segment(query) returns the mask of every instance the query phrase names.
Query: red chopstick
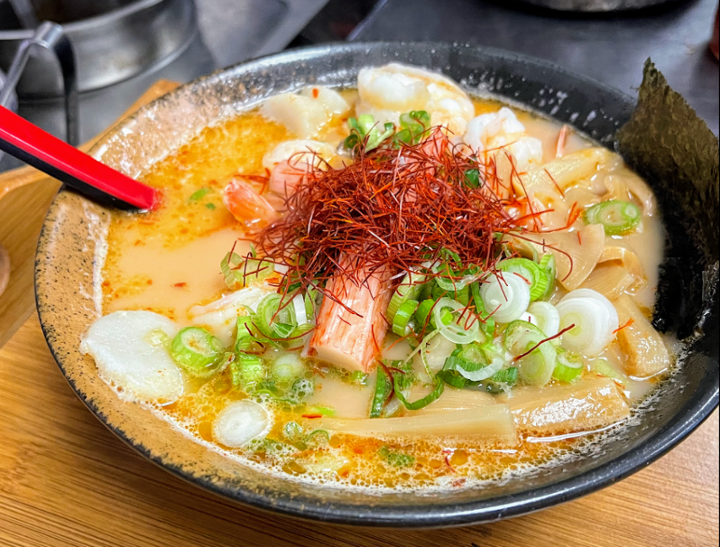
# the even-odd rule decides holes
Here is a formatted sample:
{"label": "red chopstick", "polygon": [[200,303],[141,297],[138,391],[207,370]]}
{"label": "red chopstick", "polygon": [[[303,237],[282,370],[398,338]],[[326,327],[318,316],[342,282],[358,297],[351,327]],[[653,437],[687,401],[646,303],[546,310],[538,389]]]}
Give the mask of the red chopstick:
{"label": "red chopstick", "polygon": [[0,106],[0,149],[32,166],[61,181],[74,189],[103,204],[124,208],[152,209],[157,204],[157,192],[153,188],[143,184],[99,162],[90,156],[58,139],[4,107]]}

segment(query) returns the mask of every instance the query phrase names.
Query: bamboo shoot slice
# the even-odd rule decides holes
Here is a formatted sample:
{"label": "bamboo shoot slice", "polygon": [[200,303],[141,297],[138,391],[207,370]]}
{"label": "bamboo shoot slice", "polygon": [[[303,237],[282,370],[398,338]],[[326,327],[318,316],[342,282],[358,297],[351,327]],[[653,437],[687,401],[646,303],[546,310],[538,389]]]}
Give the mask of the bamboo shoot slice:
{"label": "bamboo shoot slice", "polygon": [[515,192],[519,195],[524,196],[526,191],[537,186],[548,185],[557,186],[563,190],[582,180],[594,175],[601,164],[608,163],[611,158],[612,152],[603,148],[588,148],[568,155],[532,169],[522,179],[522,185],[514,181]]}
{"label": "bamboo shoot slice", "polygon": [[601,257],[605,246],[605,235],[603,226],[598,224],[587,226],[578,232],[559,232],[527,235],[527,238],[533,241],[540,253],[552,252],[556,259],[558,281],[569,291],[579,288],[591,274]]}
{"label": "bamboo shoot slice", "polygon": [[314,422],[320,428],[337,433],[348,434],[363,437],[375,437],[392,438],[403,437],[424,438],[436,436],[450,437],[473,438],[515,447],[519,441],[514,420],[508,405],[492,405],[482,407],[443,413],[416,415],[397,418],[350,420],[327,418]]}
{"label": "bamboo shoot slice", "polygon": [[552,386],[539,392],[535,389],[517,390],[512,397],[503,397],[515,417],[519,431],[527,435],[550,436],[602,429],[626,418],[630,415],[630,407],[620,389],[613,380],[606,378],[590,378],[572,385]]}
{"label": "bamboo shoot slice", "polygon": [[627,167],[623,167],[619,173],[615,173],[607,176],[604,181],[607,191],[603,197],[603,201],[615,199],[626,201],[630,201],[631,196],[636,198],[642,204],[643,214],[647,216],[654,216],[657,207],[655,197],[648,185],[636,174],[628,169]]}
{"label": "bamboo shoot slice", "polygon": [[618,332],[617,338],[621,348],[627,356],[625,367],[627,374],[639,379],[652,377],[662,372],[670,367],[672,361],[668,350],[661,337],[630,296],[624,294],[614,302],[621,325],[627,325]]}
{"label": "bamboo shoot slice", "polygon": [[[464,389],[457,389],[449,386],[445,386],[442,396],[436,401],[421,410],[408,413],[413,416],[419,415],[440,414],[445,414],[460,410],[469,410],[496,404],[495,397],[489,393]],[[428,393],[424,392],[421,394],[411,393],[410,400],[417,400]]]}
{"label": "bamboo shoot slice", "polygon": [[[323,301],[317,320],[317,327],[309,344],[309,354],[320,360],[351,371],[369,372],[375,358],[380,352],[387,329],[387,323],[384,317],[392,293],[388,274],[374,273],[368,278],[366,283],[360,284],[344,275],[338,275],[328,282],[326,292],[334,295],[343,305],[326,296]],[[362,281],[368,274],[361,271],[354,276]]]}
{"label": "bamboo shoot slice", "polygon": [[647,282],[639,259],[635,253],[629,249],[617,246],[606,246],[597,266],[584,283],[583,287],[595,290],[611,300],[615,300],[626,292],[633,292],[643,287]]}

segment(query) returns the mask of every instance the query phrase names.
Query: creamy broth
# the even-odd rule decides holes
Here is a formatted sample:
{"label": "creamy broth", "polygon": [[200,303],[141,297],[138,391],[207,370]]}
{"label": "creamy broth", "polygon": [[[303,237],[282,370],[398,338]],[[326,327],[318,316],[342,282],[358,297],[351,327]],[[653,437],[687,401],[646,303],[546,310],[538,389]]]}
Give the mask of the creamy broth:
{"label": "creamy broth", "polygon": [[[616,409],[603,398],[618,385],[608,378],[586,373],[576,389],[588,389],[582,412],[606,416],[598,421],[589,420],[582,431],[547,428],[538,413],[552,413],[549,406],[528,411],[540,392],[551,398],[554,389],[568,397],[571,388],[554,379],[544,388],[519,387],[510,394],[494,394],[448,387],[437,402],[417,411],[406,410],[395,400],[398,416],[427,416],[445,404],[460,409],[508,404],[519,425],[519,443],[510,446],[494,437],[453,435],[401,438],[324,431],[333,420],[366,420],[379,369],[358,376],[311,357],[303,360],[306,380],[315,380],[314,391],[299,404],[289,404],[284,398],[235,389],[226,373],[207,379],[184,378],[184,395],[172,401],[150,402],[157,414],[211,448],[265,469],[323,483],[382,488],[460,487],[497,479],[573,455],[581,445],[593,442],[593,436],[577,435],[607,428]],[[242,227],[223,205],[222,193],[230,180],[237,175],[266,175],[261,159],[281,143],[297,136],[280,124],[268,119],[256,110],[210,128],[139,177],[143,182],[162,190],[162,205],[146,215],[115,212],[108,239],[108,254],[103,273],[103,315],[122,310],[148,310],[170,318],[180,327],[198,324],[192,307],[210,304],[229,293],[218,264],[232,248],[243,257],[251,250]],[[665,236],[659,214],[643,217],[639,231],[625,236],[606,236],[605,246],[623,247],[635,252],[648,283],[632,294],[646,316],[652,311]],[[218,416],[230,403],[251,399],[259,401],[272,418],[270,429],[261,437],[238,448],[220,443],[213,429]],[[514,107],[526,133],[542,142],[543,164],[555,159],[560,125]],[[594,173],[591,181],[568,188],[567,194],[584,206],[592,203],[582,201],[593,184],[600,184],[606,175],[636,177],[618,162]],[[334,117],[314,138],[337,147],[347,135],[348,114]],[[637,403],[651,391],[662,375],[647,379],[629,378],[621,389],[630,405]],[[588,363],[604,359],[612,370],[625,375],[628,356],[618,341],[612,343]],[[413,348],[391,333],[385,339],[384,357],[389,360],[403,359]],[[597,145],[572,131],[565,142],[565,156]],[[473,99],[475,115],[497,112],[503,105],[495,100]],[[417,384],[413,389],[413,400],[431,392],[433,388]],[[352,104],[358,100],[356,91],[345,91],[342,96]],[[549,302],[558,303],[567,292],[559,287]],[[296,438],[288,434],[288,423],[301,428]],[[627,409],[616,407],[620,419]]]}

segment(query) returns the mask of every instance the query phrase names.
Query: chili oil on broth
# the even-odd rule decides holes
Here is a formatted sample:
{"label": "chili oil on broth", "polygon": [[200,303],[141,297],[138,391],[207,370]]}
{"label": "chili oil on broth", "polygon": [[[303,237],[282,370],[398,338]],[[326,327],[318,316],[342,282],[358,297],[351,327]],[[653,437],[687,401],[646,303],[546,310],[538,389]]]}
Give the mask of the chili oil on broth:
{"label": "chili oil on broth", "polygon": [[[243,235],[237,223],[222,204],[222,190],[234,174],[263,174],[261,158],[278,144],[293,137],[284,127],[263,118],[256,110],[207,129],[173,155],[157,163],[139,178],[162,192],[162,206],[144,215],[115,212],[108,238],[108,254],[103,273],[103,314],[121,310],[149,310],[165,315],[182,326],[189,324],[188,308],[215,301],[227,290],[218,266],[223,256],[236,244],[236,253],[245,254],[250,247],[236,240]],[[309,481],[355,487],[428,489],[470,486],[536,469],[543,465],[575,457],[593,443],[593,437],[558,439],[551,442],[530,442],[524,438],[519,446],[510,450],[468,439],[381,440],[334,434],[327,445],[314,450],[301,450],[280,442],[285,424],[296,421],[307,431],[313,431],[313,420],[278,402],[266,398],[264,405],[275,417],[274,426],[266,438],[278,440],[246,449],[233,449],[215,443],[212,422],[228,402],[245,399],[247,395],[234,390],[224,377],[207,381],[187,380],[185,394],[177,401],[166,406],[150,405],[154,413],[205,445],[229,457],[263,469]],[[652,308],[663,244],[663,228],[657,215],[645,223],[644,230],[618,243],[634,248],[650,281],[639,299],[648,309]],[[347,406],[345,417],[366,417],[373,381],[372,374],[364,387],[352,386],[339,377],[331,375],[321,380],[311,402],[319,404],[343,400]],[[534,114],[513,108],[530,135],[542,140],[545,161],[553,160],[560,125]],[[336,145],[343,139],[347,118],[339,118],[326,128],[318,138]],[[593,146],[592,142],[573,132],[566,143],[566,153]],[[498,110],[502,104],[496,100],[474,100],[477,115]],[[634,387],[633,397],[640,400],[653,385],[646,382]],[[378,454],[412,455],[412,462],[384,457]],[[354,101],[355,92],[346,92],[346,97]]]}

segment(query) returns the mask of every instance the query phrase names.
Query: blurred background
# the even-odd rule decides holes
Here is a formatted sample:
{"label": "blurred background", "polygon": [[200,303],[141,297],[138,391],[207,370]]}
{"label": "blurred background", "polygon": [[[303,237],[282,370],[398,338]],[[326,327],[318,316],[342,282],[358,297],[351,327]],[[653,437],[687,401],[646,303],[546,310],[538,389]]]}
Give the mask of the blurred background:
{"label": "blurred background", "polygon": [[[709,48],[717,25],[717,0],[320,0],[0,0],[0,81],[28,40],[36,40],[19,78],[5,86],[4,101],[23,116],[61,138],[66,138],[68,118],[77,128],[77,142],[86,141],[106,128],[154,82],[162,78],[184,82],[229,65],[289,48],[340,41],[429,40],[476,44],[520,52],[542,58],[632,94],[641,81],[643,62],[650,56],[677,91],[684,95],[717,135],[718,131],[718,63]],[[7,155],[0,160],[0,172],[20,165]],[[76,67],[68,67],[66,38],[71,44]],[[44,20],[59,24],[39,27]]]}

